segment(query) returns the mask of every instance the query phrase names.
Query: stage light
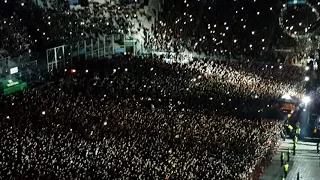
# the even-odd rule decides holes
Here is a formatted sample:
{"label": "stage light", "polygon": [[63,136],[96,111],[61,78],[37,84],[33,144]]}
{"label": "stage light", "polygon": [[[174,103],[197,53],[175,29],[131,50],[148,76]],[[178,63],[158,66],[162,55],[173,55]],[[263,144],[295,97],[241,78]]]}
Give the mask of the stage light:
{"label": "stage light", "polygon": [[304,80],[307,81],[311,80],[310,79],[307,75]]}
{"label": "stage light", "polygon": [[311,100],[312,99],[308,96],[306,96],[302,98],[302,102],[306,104],[308,104]]}

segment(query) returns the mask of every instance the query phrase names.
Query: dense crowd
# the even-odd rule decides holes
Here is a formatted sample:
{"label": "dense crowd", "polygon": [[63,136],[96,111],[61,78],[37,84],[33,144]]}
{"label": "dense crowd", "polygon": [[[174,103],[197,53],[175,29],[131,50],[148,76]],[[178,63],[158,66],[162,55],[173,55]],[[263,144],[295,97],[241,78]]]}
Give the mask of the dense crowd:
{"label": "dense crowd", "polygon": [[1,47],[11,53],[9,54],[13,56],[19,56],[17,55],[28,53],[28,49],[32,46],[34,42],[30,39],[30,36],[27,31],[26,27],[22,25],[22,24],[18,17],[14,14],[10,17],[4,17],[0,15],[0,36],[2,37],[0,40],[0,45]]}
{"label": "dense crowd", "polygon": [[[162,51],[171,55],[164,58],[152,57],[115,57],[111,60],[88,61],[80,65],[54,75],[55,81],[44,86],[33,88],[15,96],[1,97],[0,128],[0,179],[20,178],[61,179],[153,179],[250,179],[255,169],[277,140],[283,128],[280,121],[271,121],[264,118],[262,113],[277,98],[287,93],[298,98],[305,94],[305,70],[297,67],[279,64],[255,63],[243,57],[262,55],[270,46],[272,33],[272,17],[266,22],[255,17],[273,16],[279,5],[260,3],[258,11],[247,13],[245,9],[255,6],[250,3],[246,5],[236,1],[225,4],[213,1],[176,0],[178,1],[167,1],[162,5],[166,13],[162,13],[156,27],[152,25],[154,18],[137,5],[120,6],[108,1],[102,4],[90,2],[88,7],[77,6],[73,9],[42,9],[26,2],[23,6],[13,8],[10,3],[0,4],[0,37],[0,46],[14,56],[88,38],[96,38],[105,34],[116,33],[135,35],[145,43],[147,49],[157,52]],[[246,61],[219,61],[219,55],[237,57]],[[226,14],[235,12],[233,16],[216,16],[220,7],[233,7],[228,10],[221,8]],[[188,60],[183,63],[174,63],[177,59]],[[199,53],[198,59],[193,59],[191,55]]]}
{"label": "dense crowd", "polygon": [[[0,39],[0,46],[8,51],[13,57],[28,52],[30,50],[38,52],[54,47],[91,38],[100,38],[105,35],[114,34],[123,34],[127,35],[134,34],[139,34],[142,38],[139,39],[143,40],[148,27],[150,30],[152,17],[146,14],[143,8],[135,5],[125,5],[121,6],[107,2],[102,4],[91,1],[90,2],[88,7],[80,7],[79,5],[71,9],[43,9],[31,3],[26,4],[22,6],[8,3],[0,4],[0,26],[2,30],[0,35],[7,38]],[[8,8],[14,6],[13,11],[7,11]]]}
{"label": "dense crowd", "polygon": [[[252,2],[245,3],[240,1],[198,1],[180,0],[178,1],[165,1],[164,8],[167,10],[163,12],[161,20],[157,27],[157,31],[153,40],[158,43],[151,42],[150,46],[156,49],[159,48],[166,51],[168,43],[178,45],[177,50],[186,50],[193,52],[204,53],[208,55],[213,54],[231,54],[234,56],[242,54],[251,55],[259,55],[267,50],[271,31],[270,30],[272,24],[276,17],[275,13],[278,9],[276,1],[266,3]],[[270,17],[262,21],[259,19],[263,17]],[[194,9],[203,9],[200,11],[194,11]],[[249,11],[250,8],[254,8],[254,11]]]}
{"label": "dense crowd", "polygon": [[[292,54],[296,55],[302,58],[306,58],[306,50],[310,52],[314,51],[317,46],[303,45],[303,42],[317,44],[318,41],[312,38],[306,39],[295,39],[293,35],[306,34],[310,23],[315,21],[316,16],[320,3],[308,1],[309,5],[288,5],[287,10],[284,10],[285,2],[275,0],[271,0],[267,2],[257,1],[214,1],[200,0],[196,1],[190,0],[177,0],[175,1],[164,1],[163,9],[166,9],[160,15],[160,20],[156,26],[156,30],[152,36],[151,41],[147,43],[147,47],[156,51],[160,50],[168,52],[171,51],[182,52],[186,51],[200,54],[204,54],[208,56],[217,55],[225,56],[229,58],[241,59],[245,56],[255,57],[259,61],[274,61],[279,58],[284,59],[283,55],[275,53],[270,53],[277,49],[286,49],[294,46]],[[278,19],[280,18],[283,23],[279,29]],[[279,17],[281,10],[285,15]],[[308,18],[308,22],[304,21]]]}
{"label": "dense crowd", "polygon": [[[167,1],[161,2],[163,12],[159,12],[159,21],[155,21],[154,14],[151,9],[147,10],[138,4],[121,5],[115,4],[113,0],[102,3],[91,1],[87,7],[76,6],[72,8],[55,8],[43,9],[31,3],[25,3],[23,7],[3,0],[8,3],[1,2],[0,15],[4,18],[0,19],[2,37],[8,37],[0,42],[1,47],[16,55],[22,54],[29,51],[42,51],[52,47],[91,38],[97,38],[107,34],[121,33],[138,39],[151,51],[180,52],[194,52],[208,56],[219,55],[242,60],[245,56],[260,57],[270,61],[277,58],[271,53],[274,48],[297,45],[296,41],[288,37],[281,29],[277,28],[277,18],[282,5],[275,0],[265,3],[254,1],[250,3],[244,3],[240,1],[229,2],[225,1],[191,1],[187,0]],[[203,11],[194,11],[194,9],[203,9]],[[291,19],[290,23],[297,22]]]}
{"label": "dense crowd", "polygon": [[[75,73],[63,72],[55,83],[26,91],[20,96],[3,97],[1,102],[3,109],[0,114],[0,126],[1,140],[0,153],[2,158],[0,162],[2,179],[9,177],[39,177],[43,179],[97,179],[134,178],[145,179],[158,177],[176,179],[202,178],[215,179],[249,179],[255,168],[278,138],[281,131],[281,122],[262,120],[256,112],[282,91],[280,82],[277,89],[269,88],[268,80],[258,76],[264,73],[256,74],[245,69],[232,70],[232,64],[224,64],[204,60],[187,65],[162,63],[160,59],[128,57],[121,57],[110,61],[100,61],[84,66],[78,66]],[[304,93],[299,90],[282,84],[294,93]],[[242,88],[248,86],[246,79],[251,80],[252,88]],[[285,67],[274,71],[288,72]],[[235,85],[233,79],[237,79],[237,88],[231,88]],[[260,85],[267,88],[255,88],[254,85]],[[252,97],[250,94],[259,96]]]}

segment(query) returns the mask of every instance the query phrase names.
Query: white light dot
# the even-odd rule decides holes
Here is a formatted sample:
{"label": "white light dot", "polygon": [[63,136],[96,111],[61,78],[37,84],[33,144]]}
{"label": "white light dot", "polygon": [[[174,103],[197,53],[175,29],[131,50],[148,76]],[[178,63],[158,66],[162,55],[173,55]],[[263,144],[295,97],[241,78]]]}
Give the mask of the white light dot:
{"label": "white light dot", "polygon": [[305,69],[307,71],[311,68],[308,66],[306,66]]}

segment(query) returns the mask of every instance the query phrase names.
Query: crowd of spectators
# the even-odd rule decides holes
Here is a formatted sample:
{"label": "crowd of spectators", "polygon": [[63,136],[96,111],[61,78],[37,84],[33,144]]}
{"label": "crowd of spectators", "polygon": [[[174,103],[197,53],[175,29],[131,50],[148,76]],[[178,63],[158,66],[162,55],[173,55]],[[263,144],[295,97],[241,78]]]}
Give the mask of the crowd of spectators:
{"label": "crowd of spectators", "polygon": [[[284,66],[260,65],[255,65],[249,62],[230,62],[219,64],[213,61],[209,62],[199,61],[195,61],[190,68],[197,69],[207,76],[213,78],[213,83],[220,82],[225,82],[230,85],[229,89],[238,92],[249,92],[244,94],[244,96],[259,97],[267,96],[273,99],[282,95],[288,93],[292,96],[298,97],[302,97],[304,92],[305,87],[305,83],[304,79],[306,72],[304,69],[298,67],[292,66]],[[294,76],[287,72],[296,72]]]}
{"label": "crowd of spectators", "polygon": [[[255,1],[245,3],[241,1],[198,1],[181,0],[177,1],[165,1],[164,6],[165,10],[161,16],[161,20],[158,25],[154,40],[157,43],[151,42],[150,46],[155,49],[160,48],[164,50],[167,48],[166,43],[176,44],[183,49],[193,52],[204,53],[208,55],[212,54],[257,55],[267,50],[270,43],[268,39],[272,35],[270,29],[276,18],[276,14],[278,7],[277,3],[274,1],[266,3],[262,3]],[[268,19],[260,20],[264,17],[269,17]],[[200,11],[195,11],[195,9],[203,9]],[[247,10],[254,7],[254,10]]]}
{"label": "crowd of spectators", "polygon": [[[297,6],[293,5],[289,6],[287,11],[285,11],[286,16],[281,16],[283,22],[283,26],[279,27],[278,22],[280,11],[283,10],[284,2],[273,0],[267,2],[257,1],[213,1],[201,0],[197,1],[189,0],[179,0],[175,1],[164,1],[163,9],[166,9],[160,15],[160,20],[157,25],[154,35],[148,43],[147,47],[154,50],[169,51],[185,52],[183,51],[195,52],[209,56],[216,55],[220,55],[238,59],[244,56],[254,57],[261,61],[274,61],[278,59],[278,54],[269,53],[276,49],[284,49],[301,45],[300,42],[312,42],[317,43],[317,41],[312,39],[297,39],[290,37],[291,35],[306,34],[307,28],[305,18],[310,22],[314,22],[315,14],[320,4],[313,2],[308,2],[312,5],[312,9],[307,5],[303,5]],[[305,50],[307,46],[295,48],[293,54],[299,55],[299,59],[305,57],[306,52]],[[300,20],[302,16],[305,20]],[[300,56],[301,52],[305,56]]]}
{"label": "crowd of spectators", "polygon": [[[288,37],[280,28],[276,28],[278,15],[283,5],[275,0],[270,1],[266,4],[258,1],[254,1],[247,3],[240,1],[192,1],[188,0],[166,1],[162,4],[163,13],[159,12],[159,21],[156,22],[152,10],[146,10],[138,4],[119,5],[111,1],[100,2],[90,1],[87,7],[76,6],[72,8],[46,8],[41,8],[31,3],[26,3],[22,6],[14,1],[1,0],[0,21],[2,37],[7,37],[0,40],[0,46],[15,56],[32,51],[42,51],[57,46],[91,38],[98,38],[104,35],[119,33],[127,35],[135,35],[145,46],[147,50],[154,51],[177,52],[194,52],[208,56],[217,55],[244,60],[246,56],[257,57],[261,59],[271,61],[276,58],[271,52],[280,46],[293,46],[298,44]],[[290,24],[299,24],[300,19],[291,19]],[[204,9],[201,11],[194,11],[194,9]],[[289,16],[292,12],[286,12]]]}
{"label": "crowd of spectators", "polygon": [[[60,45],[73,43],[91,38],[100,38],[105,35],[114,34],[139,34],[144,38],[145,31],[150,27],[152,17],[147,15],[142,7],[132,4],[120,6],[107,2],[102,4],[91,0],[87,7],[82,7],[78,5],[71,9],[44,9],[37,6],[32,3],[28,3],[21,6],[20,4],[2,3],[0,9],[0,24],[2,29],[1,34],[2,37],[7,37],[4,39],[0,39],[0,46],[8,51],[13,55],[19,55],[29,51],[30,50],[38,52]],[[8,12],[7,9],[13,6],[13,10]]]}
{"label": "crowd of spectators", "polygon": [[30,35],[28,34],[27,29],[22,23],[18,16],[15,14],[9,17],[4,17],[0,15],[0,35],[1,37],[0,42],[1,48],[3,48],[9,52],[11,56],[19,56],[17,55],[28,53],[28,49],[32,46],[34,42],[30,39]]}
{"label": "crowd of spectators", "polygon": [[[3,97],[1,101],[3,109],[0,114],[0,124],[1,141],[0,152],[2,159],[0,160],[1,178],[14,177],[52,179],[99,179],[132,178],[146,179],[151,178],[188,179],[192,178],[225,179],[249,179],[254,169],[277,139],[282,129],[281,122],[262,120],[256,112],[282,91],[282,87],[292,88],[286,89],[298,94],[300,90],[278,83],[278,89],[269,86],[268,80],[244,69],[232,70],[232,65],[202,60],[188,65],[163,63],[160,59],[154,58],[121,57],[106,61],[99,61],[77,67],[75,71],[65,70],[53,84],[31,89],[18,96]],[[251,88],[243,88],[249,85],[244,79],[251,80]],[[285,67],[273,71],[287,71]],[[266,88],[258,88],[254,86],[259,85]],[[234,79],[238,80],[236,88]]]}
{"label": "crowd of spectators", "polygon": [[[147,49],[154,51],[176,52],[175,60],[180,52],[205,54],[202,58],[190,60],[186,63],[165,63],[165,58],[120,56],[107,61],[88,61],[86,65],[75,66],[73,70],[67,69],[59,74],[59,79],[50,84],[30,89],[17,96],[1,97],[0,128],[0,179],[9,179],[9,177],[51,179],[114,179],[119,178],[150,179],[154,178],[185,179],[250,179],[255,168],[278,138],[282,130],[282,122],[263,119],[262,111],[271,105],[274,100],[286,93],[299,98],[304,94],[305,83],[303,79],[306,72],[299,67],[255,63],[248,61],[221,61],[203,57],[219,54],[232,56],[258,55],[269,47],[272,28],[272,17],[269,23],[258,19],[250,20],[251,17],[273,16],[278,5],[270,6],[259,2],[257,7],[264,9],[246,14],[244,9],[252,7],[252,3],[244,5],[237,1],[224,4],[213,1],[176,0],[164,2],[163,7],[167,12],[159,16],[160,20],[156,28],[151,25],[152,17],[138,6],[134,5],[119,6],[112,3],[101,4],[90,2],[88,7],[76,7],[70,10],[50,9],[43,9],[27,3],[10,11],[4,9],[12,7],[10,3],[0,4],[0,35],[7,38],[0,39],[0,46],[9,51],[10,54],[17,55],[32,51],[42,50],[59,45],[88,38],[96,38],[104,34],[114,33],[137,34],[145,41]],[[220,7],[227,14],[235,12],[233,16],[216,16]],[[221,7],[233,7],[228,10]]]}
{"label": "crowd of spectators", "polygon": [[[11,53],[20,54],[26,52],[30,49],[33,51],[42,51],[49,48],[89,38],[97,38],[105,34],[118,33],[129,35],[135,34],[149,50],[158,51],[182,52],[186,51],[191,52],[203,53],[208,56],[216,54],[238,58],[245,56],[259,56],[266,57],[274,46],[275,43],[286,37],[282,30],[277,28],[277,17],[282,5],[275,0],[270,1],[266,4],[258,1],[247,3],[240,1],[229,2],[225,1],[191,1],[187,0],[165,1],[162,5],[163,12],[159,14],[159,21],[154,25],[154,13],[150,10],[146,11],[139,4],[117,5],[112,1],[108,1],[101,3],[90,1],[88,7],[81,7],[78,5],[72,8],[40,8],[32,3],[26,3],[22,6],[10,1],[2,0],[0,9],[1,21],[3,37],[7,37],[5,41],[0,41],[0,46]],[[203,9],[203,11],[194,11],[194,9]],[[7,19],[12,19],[6,24]],[[285,42],[290,42],[287,38]],[[11,33],[13,29],[15,33]]]}
{"label": "crowd of spectators", "polygon": [[[294,45],[295,41],[290,40],[282,30],[278,28],[277,19],[282,6],[278,1],[274,0],[264,3],[257,1],[246,3],[239,1],[191,1],[187,0],[165,1],[162,5],[163,12],[159,14],[159,21],[154,24],[155,15],[151,10],[147,11],[138,4],[118,5],[111,1],[100,3],[91,0],[87,7],[76,6],[72,8],[40,8],[32,3],[26,3],[22,6],[10,1],[2,0],[0,11],[1,18],[0,23],[3,29],[1,36],[6,38],[0,41],[0,46],[12,54],[17,55],[32,51],[43,51],[49,48],[81,40],[100,37],[107,34],[121,33],[127,35],[135,35],[145,45],[148,50],[154,51],[177,52],[196,52],[207,56],[220,55],[239,59],[245,56],[258,57],[272,61],[273,56],[270,52],[278,45]],[[203,9],[203,11],[194,11],[194,9]],[[291,24],[299,20],[290,20]],[[286,13],[290,15],[291,11]]]}

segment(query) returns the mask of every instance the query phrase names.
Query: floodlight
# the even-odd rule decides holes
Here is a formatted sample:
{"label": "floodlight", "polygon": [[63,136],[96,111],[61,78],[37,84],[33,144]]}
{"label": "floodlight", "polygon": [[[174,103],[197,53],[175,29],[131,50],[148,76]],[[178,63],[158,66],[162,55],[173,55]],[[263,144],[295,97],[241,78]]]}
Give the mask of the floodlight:
{"label": "floodlight", "polygon": [[302,98],[302,102],[306,104],[308,104],[311,100],[312,99],[308,96],[306,96]]}
{"label": "floodlight", "polygon": [[305,69],[307,71],[311,68],[308,66],[306,66]]}
{"label": "floodlight", "polygon": [[304,80],[307,81],[311,80],[310,79],[307,75]]}

